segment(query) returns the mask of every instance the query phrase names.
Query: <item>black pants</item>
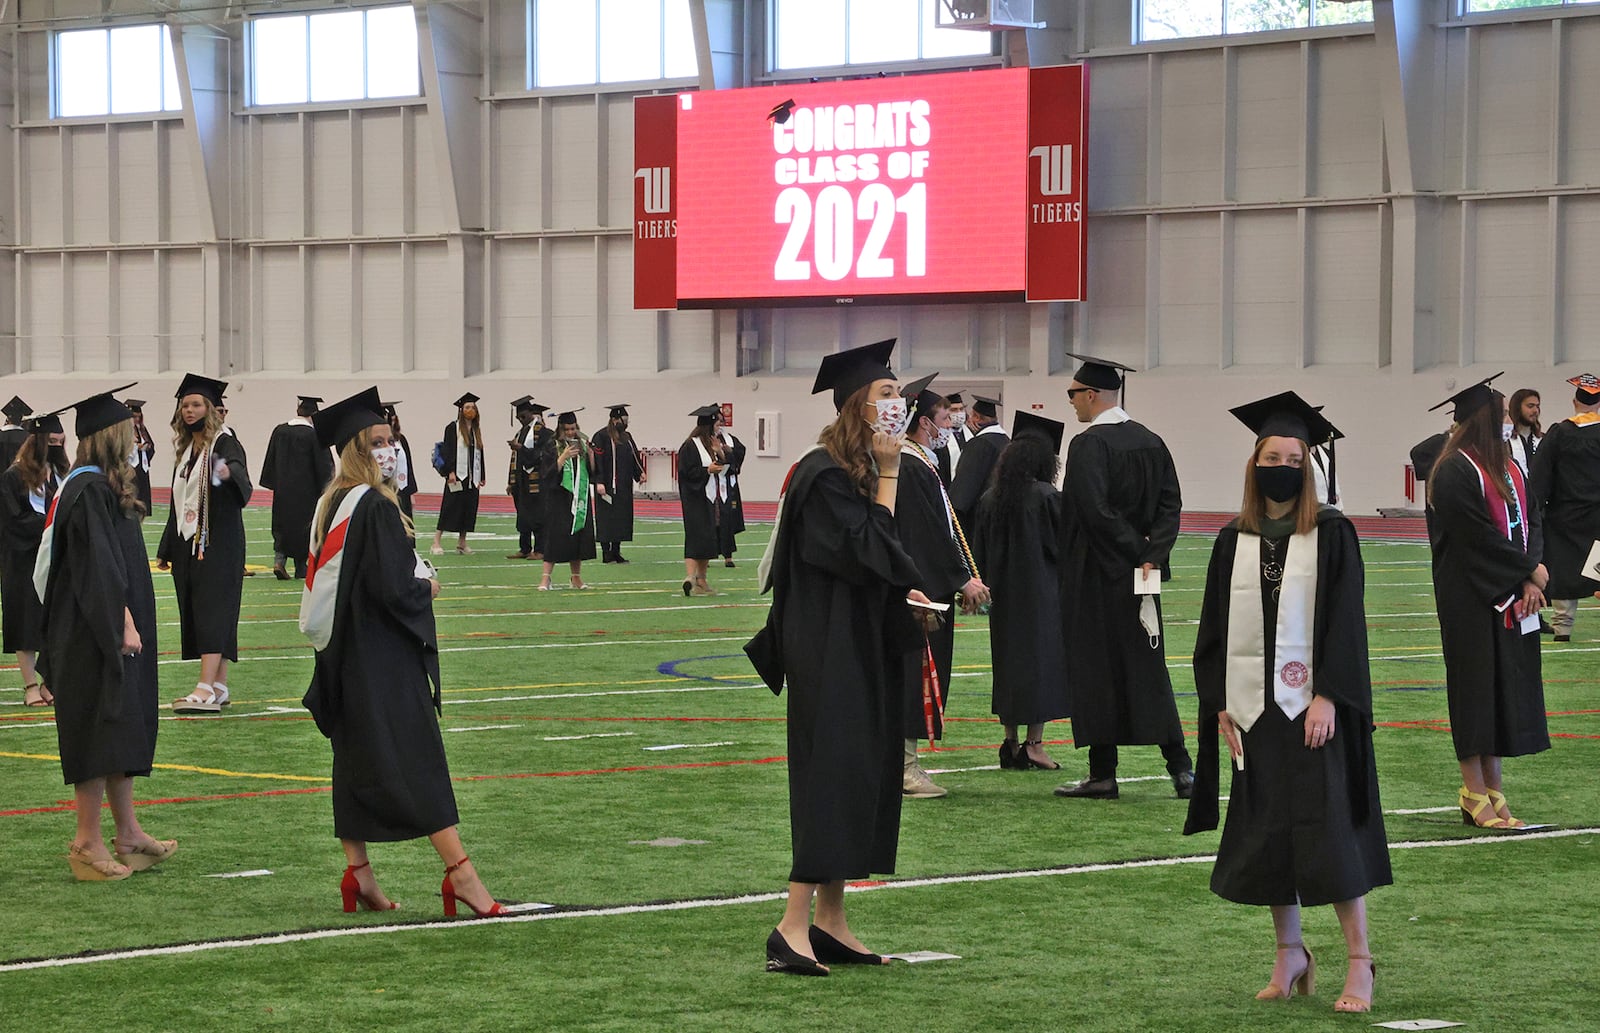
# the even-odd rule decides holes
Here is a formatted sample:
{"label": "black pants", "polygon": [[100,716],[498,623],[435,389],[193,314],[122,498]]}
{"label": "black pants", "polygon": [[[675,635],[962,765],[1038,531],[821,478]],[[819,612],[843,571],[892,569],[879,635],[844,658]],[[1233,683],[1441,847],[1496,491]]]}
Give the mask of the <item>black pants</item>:
{"label": "black pants", "polygon": [[[1089,777],[1093,780],[1115,778],[1118,764],[1118,747],[1114,745],[1089,745]],[[1160,745],[1169,776],[1192,770],[1192,762],[1183,740]]]}

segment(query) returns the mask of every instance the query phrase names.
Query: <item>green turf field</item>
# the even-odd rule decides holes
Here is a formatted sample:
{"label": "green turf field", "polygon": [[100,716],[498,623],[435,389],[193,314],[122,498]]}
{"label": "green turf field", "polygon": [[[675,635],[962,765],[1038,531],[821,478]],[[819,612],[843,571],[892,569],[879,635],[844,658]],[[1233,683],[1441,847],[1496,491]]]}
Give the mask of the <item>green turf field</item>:
{"label": "green turf field", "polygon": [[[754,679],[739,649],[766,614],[752,584],[767,525],[743,536],[738,570],[711,569],[718,598],[683,598],[680,530],[672,522],[643,521],[627,566],[584,565],[592,590],[537,593],[538,565],[503,558],[515,546],[510,517],[484,517],[472,557],[444,556],[437,606],[445,687],[444,729],[468,851],[499,898],[558,906],[499,923],[441,920],[438,859],[425,841],[373,846],[374,867],[399,913],[342,915],[337,887],[344,859],[331,830],[328,747],[298,704],[312,665],[295,624],[300,587],[263,574],[246,580],[241,660],[229,679],[235,702],[224,717],[163,721],[155,775],[137,786],[146,829],[183,845],[172,862],[119,884],[75,884],[64,858],[73,823],[47,712],[24,711],[14,667],[0,699],[0,1030],[231,1030],[1165,1030],[1350,1029],[1385,1020],[1439,1018],[1489,1030],[1593,1030],[1600,905],[1600,707],[1592,674],[1600,648],[1600,610],[1584,607],[1573,643],[1544,649],[1552,751],[1507,763],[1507,794],[1520,817],[1562,825],[1555,837],[1488,838],[1461,827],[1425,545],[1365,545],[1380,779],[1397,884],[1369,898],[1377,981],[1371,1019],[1331,1013],[1346,967],[1332,910],[1308,911],[1305,940],[1319,958],[1319,993],[1284,1006],[1251,1000],[1271,970],[1273,938],[1267,911],[1224,904],[1206,889],[1217,835],[1179,836],[1183,816],[1153,747],[1124,749],[1120,801],[1061,801],[1050,789],[1085,773],[1065,722],[1046,731],[1062,773],[998,771],[984,618],[960,621],[948,742],[925,762],[950,797],[905,804],[898,872],[851,897],[852,926],[873,949],[956,953],[960,959],[798,980],[764,973],[762,943],[779,915],[788,861],[784,706]],[[1189,662],[1209,540],[1184,537],[1165,594],[1169,655],[1186,725],[1195,711]],[[198,664],[181,660],[169,582],[158,573],[164,698],[192,687]],[[224,945],[27,969],[17,961],[220,940]],[[250,510],[251,563],[271,566],[266,511]]]}

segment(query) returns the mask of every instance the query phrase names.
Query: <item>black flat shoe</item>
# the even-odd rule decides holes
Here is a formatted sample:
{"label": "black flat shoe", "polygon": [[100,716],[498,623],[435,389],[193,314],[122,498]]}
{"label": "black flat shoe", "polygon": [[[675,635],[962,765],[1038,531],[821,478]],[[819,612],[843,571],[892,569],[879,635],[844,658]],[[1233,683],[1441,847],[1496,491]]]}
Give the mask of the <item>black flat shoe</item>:
{"label": "black flat shoe", "polygon": [[815,961],[799,954],[792,949],[779,931],[775,928],[767,940],[766,949],[766,971],[798,975],[825,976],[829,974],[829,970]]}
{"label": "black flat shoe", "polygon": [[813,925],[809,927],[809,940],[818,961],[827,964],[842,964],[883,965],[885,960],[878,954],[857,951],[843,944],[823,930]]}
{"label": "black flat shoe", "polygon": [[1055,788],[1054,794],[1061,797],[1091,799],[1116,799],[1120,796],[1116,778],[1085,779],[1074,785],[1065,785]]}
{"label": "black flat shoe", "polygon": [[682,584],[682,590],[685,597],[690,596],[694,586],[693,580],[685,580]]}
{"label": "black flat shoe", "polygon": [[1012,770],[1026,765],[1019,765],[1019,747],[1016,740],[1006,739],[999,745],[999,767],[1003,770]]}

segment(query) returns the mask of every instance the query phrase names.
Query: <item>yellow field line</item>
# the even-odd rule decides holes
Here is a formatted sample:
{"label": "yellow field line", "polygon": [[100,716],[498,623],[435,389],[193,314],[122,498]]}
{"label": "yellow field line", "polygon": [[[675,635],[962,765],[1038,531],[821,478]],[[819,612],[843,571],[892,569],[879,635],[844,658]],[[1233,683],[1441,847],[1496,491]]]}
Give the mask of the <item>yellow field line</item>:
{"label": "yellow field line", "polygon": [[[238,772],[225,769],[211,768],[192,765],[166,764],[157,763],[152,765],[153,769],[214,775],[238,778],[253,778],[321,783],[331,783],[331,777],[297,775],[281,773]],[[60,757],[56,755],[32,754],[0,751],[0,757],[59,762]]]}

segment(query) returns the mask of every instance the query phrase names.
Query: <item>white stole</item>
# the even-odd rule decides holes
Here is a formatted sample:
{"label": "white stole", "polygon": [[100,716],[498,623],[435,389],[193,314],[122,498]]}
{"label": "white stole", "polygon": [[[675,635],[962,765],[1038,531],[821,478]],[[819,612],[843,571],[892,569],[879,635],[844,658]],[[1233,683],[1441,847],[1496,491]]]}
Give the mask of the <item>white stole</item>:
{"label": "white stole", "polygon": [[195,454],[192,440],[174,466],[172,496],[175,503],[175,527],[180,537],[186,540],[193,540],[200,529],[202,509],[206,502],[205,489],[212,474],[212,450],[209,443],[190,469],[190,459]]}
{"label": "white stole", "polygon": [[[1312,641],[1317,581],[1317,528],[1308,533],[1291,535],[1288,540],[1274,631],[1274,703],[1292,721],[1308,708],[1312,698]],[[1240,531],[1230,578],[1229,614],[1226,645],[1226,710],[1233,722],[1247,732],[1266,709],[1263,671],[1265,662],[1264,611],[1261,595],[1260,536]]]}
{"label": "white stole", "polygon": [[712,458],[704,444],[697,436],[690,439],[696,447],[701,463],[708,472],[708,478],[705,490],[706,499],[714,503],[728,498],[728,478],[725,466],[723,471],[716,474],[709,474],[709,469],[712,464]]}
{"label": "white stole", "polygon": [[[456,452],[455,472],[459,483],[464,487],[477,488],[483,480],[482,471],[482,450],[476,447],[474,443],[463,436],[458,425],[456,429],[458,445]],[[469,468],[468,453],[471,455]]]}
{"label": "white stole", "polygon": [[[716,432],[723,441],[730,455],[736,444],[736,440],[730,431],[725,428],[719,428]],[[726,484],[731,489],[737,485],[737,475],[730,472],[726,474]]]}
{"label": "white stole", "polygon": [[[303,589],[299,618],[299,629],[310,639],[314,649],[319,652],[327,647],[332,636],[344,546],[349,522],[359,502],[371,488],[367,485],[357,485],[350,490],[341,502],[324,538],[315,545],[308,560],[306,581]],[[312,525],[314,529],[321,526],[325,498],[318,502]]]}

